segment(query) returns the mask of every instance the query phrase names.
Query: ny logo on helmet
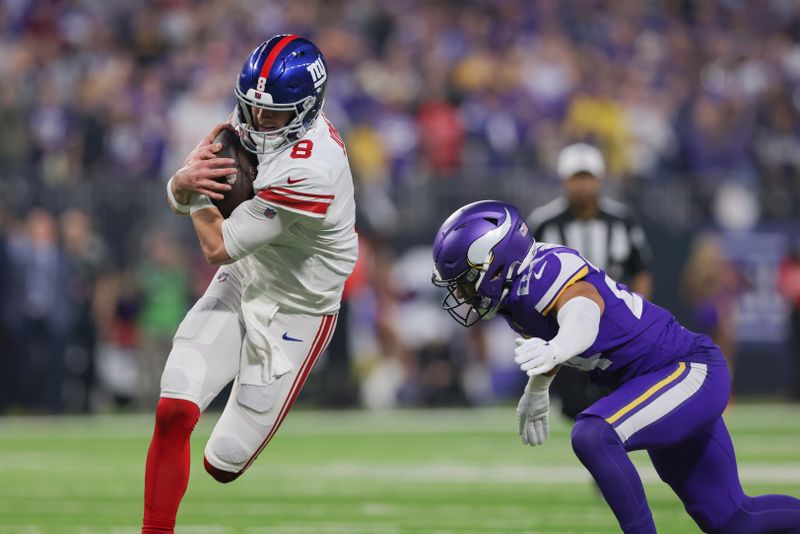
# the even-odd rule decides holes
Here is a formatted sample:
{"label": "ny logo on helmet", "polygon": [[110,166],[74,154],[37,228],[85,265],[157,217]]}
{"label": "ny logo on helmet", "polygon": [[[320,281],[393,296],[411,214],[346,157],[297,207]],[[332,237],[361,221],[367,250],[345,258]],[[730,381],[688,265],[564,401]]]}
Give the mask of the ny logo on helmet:
{"label": "ny logo on helmet", "polygon": [[311,75],[313,80],[315,89],[318,89],[325,81],[327,76],[325,66],[321,57],[314,62],[306,67],[308,71]]}

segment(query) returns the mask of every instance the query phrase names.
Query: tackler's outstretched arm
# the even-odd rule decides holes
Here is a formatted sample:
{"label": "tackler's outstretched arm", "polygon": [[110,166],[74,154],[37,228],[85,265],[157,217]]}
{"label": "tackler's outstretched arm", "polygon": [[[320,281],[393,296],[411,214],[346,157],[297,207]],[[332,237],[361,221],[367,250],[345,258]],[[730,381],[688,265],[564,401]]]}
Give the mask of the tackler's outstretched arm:
{"label": "tackler's outstretched arm", "polygon": [[580,354],[590,347],[598,336],[600,319],[604,309],[604,303],[601,296],[593,286],[586,282],[580,281],[566,289],[556,302],[557,317],[559,332],[554,338],[548,341],[540,338],[518,339],[515,351],[515,361],[525,373],[531,376],[544,374],[573,357]]}

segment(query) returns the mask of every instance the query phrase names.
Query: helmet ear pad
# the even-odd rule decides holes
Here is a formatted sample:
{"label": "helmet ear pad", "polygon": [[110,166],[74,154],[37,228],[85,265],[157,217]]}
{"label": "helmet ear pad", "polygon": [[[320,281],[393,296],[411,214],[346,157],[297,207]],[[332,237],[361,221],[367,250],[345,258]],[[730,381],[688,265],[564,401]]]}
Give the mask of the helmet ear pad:
{"label": "helmet ear pad", "polygon": [[498,265],[497,267],[488,278],[491,281],[496,280],[503,274],[505,269],[505,265]]}

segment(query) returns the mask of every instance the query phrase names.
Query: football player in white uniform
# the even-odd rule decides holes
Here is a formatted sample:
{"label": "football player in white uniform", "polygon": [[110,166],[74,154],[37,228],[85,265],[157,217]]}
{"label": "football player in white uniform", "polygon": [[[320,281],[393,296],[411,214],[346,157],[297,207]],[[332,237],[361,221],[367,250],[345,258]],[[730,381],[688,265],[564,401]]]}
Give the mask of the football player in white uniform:
{"label": "football player in white uniform", "polygon": [[178,506],[187,486],[189,474],[189,437],[201,413],[227,384],[234,379],[232,392],[207,444],[204,461],[206,470],[219,482],[231,482],[247,469],[276,433],[333,332],[344,284],[357,258],[354,189],[345,147],[340,135],[321,113],[327,79],[326,63],[320,50],[308,40],[294,35],[279,35],[259,45],[247,58],[236,85],[237,108],[234,122],[245,148],[258,155],[258,173],[254,183],[255,197],[240,204],[226,220],[209,199],[221,199],[230,186],[214,179],[235,173],[231,159],[217,157],[214,140],[224,123],[204,138],[168,183],[167,194],[172,210],[190,215],[207,261],[220,266],[214,281],[179,325],[161,380],[161,395],[156,412],[154,435],[147,455],[143,533],[173,533]]}

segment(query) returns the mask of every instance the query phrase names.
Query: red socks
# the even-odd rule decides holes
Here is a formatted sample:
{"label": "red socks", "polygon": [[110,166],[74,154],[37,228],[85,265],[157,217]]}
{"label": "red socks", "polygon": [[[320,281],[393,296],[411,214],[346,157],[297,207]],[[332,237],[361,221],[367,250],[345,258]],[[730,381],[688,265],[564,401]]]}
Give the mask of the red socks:
{"label": "red socks", "polygon": [[145,478],[144,515],[142,534],[173,534],[178,506],[188,486],[190,467],[190,436],[201,412],[197,405],[190,401],[166,398],[161,398],[157,405],[154,434],[147,455]]}

